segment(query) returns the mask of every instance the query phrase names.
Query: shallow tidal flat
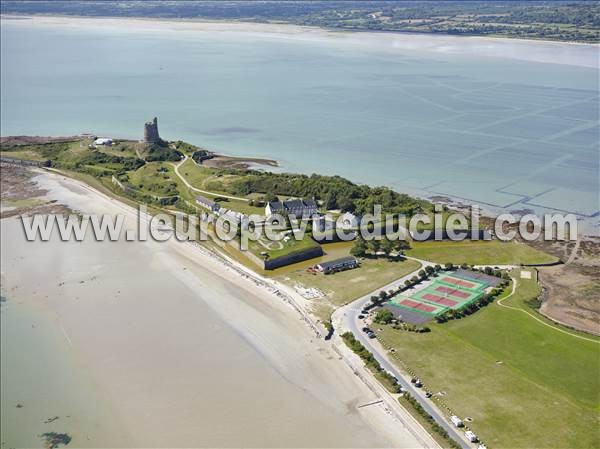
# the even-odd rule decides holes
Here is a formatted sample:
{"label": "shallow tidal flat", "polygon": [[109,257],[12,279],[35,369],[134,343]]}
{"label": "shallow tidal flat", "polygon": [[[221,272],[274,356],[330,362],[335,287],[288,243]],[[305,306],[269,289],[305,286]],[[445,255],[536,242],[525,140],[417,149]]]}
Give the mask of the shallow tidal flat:
{"label": "shallow tidal flat", "polygon": [[[40,435],[46,432],[65,433],[72,437],[72,447],[345,447],[418,446],[413,436],[399,427],[385,428],[390,416],[376,406],[358,411],[355,405],[373,398],[353,374],[324,348],[290,307],[222,268],[218,263],[179,243],[135,242],[60,242],[55,236],[48,242],[26,242],[20,222],[14,217],[1,220],[2,294],[7,300],[2,305],[2,440],[8,447],[41,446]],[[78,184],[55,175],[44,174],[37,178],[47,195],[80,212],[127,213],[129,209]],[[125,227],[134,229],[135,223],[128,214]]]}
{"label": "shallow tidal flat", "polygon": [[162,136],[171,139],[182,139],[226,154],[269,158],[280,161],[284,170],[345,176],[357,182],[388,185],[404,192],[425,196],[439,195],[469,203],[477,203],[491,210],[561,211],[578,213],[591,223],[598,220],[599,127],[598,46],[499,39],[383,33],[348,33],[279,25],[208,23],[98,19],[36,18],[32,20],[2,20],[2,134],[70,135],[87,132],[140,139],[143,121],[157,114]]}

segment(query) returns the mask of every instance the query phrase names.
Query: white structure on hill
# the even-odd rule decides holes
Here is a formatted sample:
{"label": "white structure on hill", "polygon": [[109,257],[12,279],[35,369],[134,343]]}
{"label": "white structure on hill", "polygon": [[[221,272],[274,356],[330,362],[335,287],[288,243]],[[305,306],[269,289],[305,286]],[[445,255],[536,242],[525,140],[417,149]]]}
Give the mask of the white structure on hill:
{"label": "white structure on hill", "polygon": [[109,138],[96,138],[93,143],[96,146],[112,146],[113,142],[113,140]]}

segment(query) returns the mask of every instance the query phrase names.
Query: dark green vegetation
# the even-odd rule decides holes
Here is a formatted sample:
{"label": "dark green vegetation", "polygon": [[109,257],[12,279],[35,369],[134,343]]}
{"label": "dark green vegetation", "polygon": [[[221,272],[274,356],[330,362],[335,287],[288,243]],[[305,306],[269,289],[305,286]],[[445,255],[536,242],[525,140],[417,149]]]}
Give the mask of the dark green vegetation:
{"label": "dark green vegetation", "polygon": [[[521,447],[600,448],[600,435],[597,431],[599,422],[600,379],[596,374],[600,368],[600,348],[599,339],[555,326],[530,307],[529,303],[540,294],[535,270],[531,269],[532,279],[521,279],[520,270],[514,270],[511,274],[518,282],[513,295],[509,286],[497,300],[470,317],[441,324],[431,323],[431,333],[402,332],[385,325],[379,336],[386,346],[396,349],[390,356],[397,363],[421,379],[442,407],[448,406],[457,416],[474,418],[469,425],[489,447]],[[434,396],[439,391],[444,391],[443,397]]]}
{"label": "dark green vegetation", "polygon": [[[134,141],[118,140],[111,146],[91,147],[92,139],[81,137],[68,140],[47,139],[42,142],[33,138],[6,138],[0,146],[2,156],[38,161],[46,161],[54,168],[91,176],[106,188],[139,202],[194,214],[198,211],[195,199],[199,194],[220,203],[223,208],[246,214],[264,214],[263,200],[279,197],[313,197],[318,201],[322,210],[337,209],[352,211],[358,215],[373,212],[373,205],[381,205],[384,213],[405,214],[408,218],[417,213],[433,214],[432,204],[394,191],[386,187],[373,187],[355,184],[339,176],[304,175],[284,173],[268,173],[245,169],[211,168],[196,163],[189,157],[203,154],[200,148],[184,142],[166,142],[150,145]],[[478,264],[535,263],[551,261],[556,259],[525,245],[497,242],[438,242],[412,243],[412,250],[406,241],[373,240],[368,243],[360,239],[351,250],[355,256],[371,258],[384,253],[389,259],[406,251],[414,257],[443,262]],[[301,243],[291,239],[280,244],[262,244],[256,241],[249,249],[255,256],[274,258],[307,249],[315,245],[310,236],[311,226],[306,237]],[[189,158],[178,168],[179,176],[175,170],[175,165],[184,154]],[[194,189],[187,186],[181,175]]]}
{"label": "dark green vegetation", "polygon": [[1,4],[2,13],[75,15],[80,16],[110,16],[166,18],[191,18],[225,20],[240,20],[262,22],[281,22],[348,30],[364,30],[496,36],[567,41],[598,42],[600,37],[600,7],[597,2],[589,1],[373,1],[207,1],[163,2],[154,0],[138,1],[106,1],[92,2],[73,0],[36,1],[32,2],[4,0]]}
{"label": "dark green vegetation", "polygon": [[50,432],[45,433],[40,436],[44,439],[44,447],[49,449],[53,449],[68,445],[72,439],[68,434],[64,433]]}
{"label": "dark green vegetation", "polygon": [[193,199],[192,195],[187,192],[184,185],[175,175],[171,164],[162,161],[180,160],[182,154],[167,144],[161,145],[147,145],[134,141],[121,140],[110,146],[91,147],[92,140],[87,138],[73,138],[72,140],[50,141],[43,143],[25,143],[3,142],[0,146],[2,156],[45,161],[53,168],[90,175],[97,179],[106,187],[114,191],[113,178],[119,181],[130,197],[140,201],[159,205],[172,204],[181,199]]}
{"label": "dark green vegetation", "polygon": [[146,161],[152,162],[153,161],[179,161],[183,156],[181,152],[177,150],[166,145],[150,144],[145,157]]}
{"label": "dark green vegetation", "polygon": [[374,239],[367,241],[360,236],[356,238],[356,239],[350,253],[351,254],[357,257],[364,257],[368,255],[372,256],[383,253],[388,257],[392,257],[392,253],[403,254],[403,252],[411,247],[407,241],[403,240],[395,240],[393,241],[386,238],[379,240]]}
{"label": "dark green vegetation", "polygon": [[144,161],[136,155],[134,151],[121,151],[116,148],[111,148],[110,152],[98,151],[92,151],[89,147],[90,141],[86,139],[75,139],[62,141],[27,145],[3,143],[0,147],[3,155],[35,160],[42,160],[49,161],[49,165],[53,167],[79,171],[96,176],[104,176],[123,173],[136,170],[144,165]]}
{"label": "dark green vegetation", "polygon": [[418,420],[441,445],[444,448],[448,447],[455,449],[461,449],[460,445],[450,438],[446,430],[435,422],[433,418],[420,404],[416,399],[407,393],[405,393],[397,399],[402,406],[410,410],[412,415]]}
{"label": "dark green vegetation", "polygon": [[279,195],[314,198],[322,201],[325,209],[337,209],[354,212],[360,215],[373,212],[373,206],[377,204],[381,205],[384,212],[397,214],[402,213],[410,215],[422,210],[429,204],[415,199],[403,194],[397,193],[386,187],[371,187],[364,185],[357,185],[346,179],[338,176],[324,176],[314,174],[310,176],[294,174],[281,174],[257,172],[252,172],[228,185],[229,192],[235,195],[245,195],[256,192],[265,194],[267,199],[271,199]]}

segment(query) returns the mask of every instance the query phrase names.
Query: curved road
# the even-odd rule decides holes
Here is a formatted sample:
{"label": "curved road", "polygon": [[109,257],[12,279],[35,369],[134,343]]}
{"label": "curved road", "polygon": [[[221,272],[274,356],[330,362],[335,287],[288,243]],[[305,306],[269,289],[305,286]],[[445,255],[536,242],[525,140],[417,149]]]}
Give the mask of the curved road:
{"label": "curved road", "polygon": [[199,189],[192,186],[179,172],[179,167],[187,161],[188,157],[184,155],[184,159],[177,164],[173,164],[175,173],[188,188],[196,192],[229,199],[247,202],[251,201],[247,198],[238,197],[209,191]]}
{"label": "curved road", "polygon": [[371,297],[381,291],[403,286],[405,281],[416,275],[426,265],[434,266],[435,263],[413,258],[409,258],[421,263],[422,267],[391,283],[370,293],[351,303],[336,310],[332,316],[332,321],[337,332],[349,331],[369,350],[384,369],[395,376],[401,386],[408,391],[433,418],[437,424],[444,428],[452,439],[459,443],[463,449],[472,449],[478,445],[468,442],[464,434],[451,424],[448,419],[447,413],[443,412],[429,399],[425,397],[424,388],[418,389],[410,382],[410,378],[400,372],[387,356],[387,352],[376,339],[371,341],[362,330],[363,322],[357,318],[365,304],[369,302]]}

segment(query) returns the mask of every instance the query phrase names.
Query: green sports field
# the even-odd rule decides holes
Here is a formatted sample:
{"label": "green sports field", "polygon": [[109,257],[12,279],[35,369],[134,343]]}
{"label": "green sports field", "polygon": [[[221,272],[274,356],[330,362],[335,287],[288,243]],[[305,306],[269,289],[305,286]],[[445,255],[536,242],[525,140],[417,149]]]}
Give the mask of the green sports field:
{"label": "green sports field", "polygon": [[424,288],[410,289],[392,298],[390,304],[394,306],[434,317],[443,313],[450,309],[457,310],[462,308],[480,298],[484,293],[489,284],[484,281],[479,281],[461,276],[455,272],[443,272]]}
{"label": "green sports field", "polygon": [[466,241],[444,241],[411,242],[412,248],[405,253],[409,256],[442,264],[450,262],[456,265],[465,263],[476,265],[537,264],[555,262],[559,259],[522,243],[512,242],[503,242],[498,240],[486,241]]}
{"label": "green sports field", "polygon": [[510,274],[517,279],[518,285],[514,294],[510,296],[512,287],[507,288],[500,299],[466,318],[441,324],[430,323],[431,332],[420,334],[398,330],[385,325],[379,335],[384,345],[396,349],[390,356],[401,368],[408,369],[423,380],[425,386],[433,392],[445,392],[442,397],[434,395],[434,401],[453,414],[474,419],[469,425],[489,448],[596,448],[600,447],[600,345],[597,338],[553,325],[528,306],[526,302],[540,294],[535,271],[531,269],[532,279],[521,278],[519,269]]}

